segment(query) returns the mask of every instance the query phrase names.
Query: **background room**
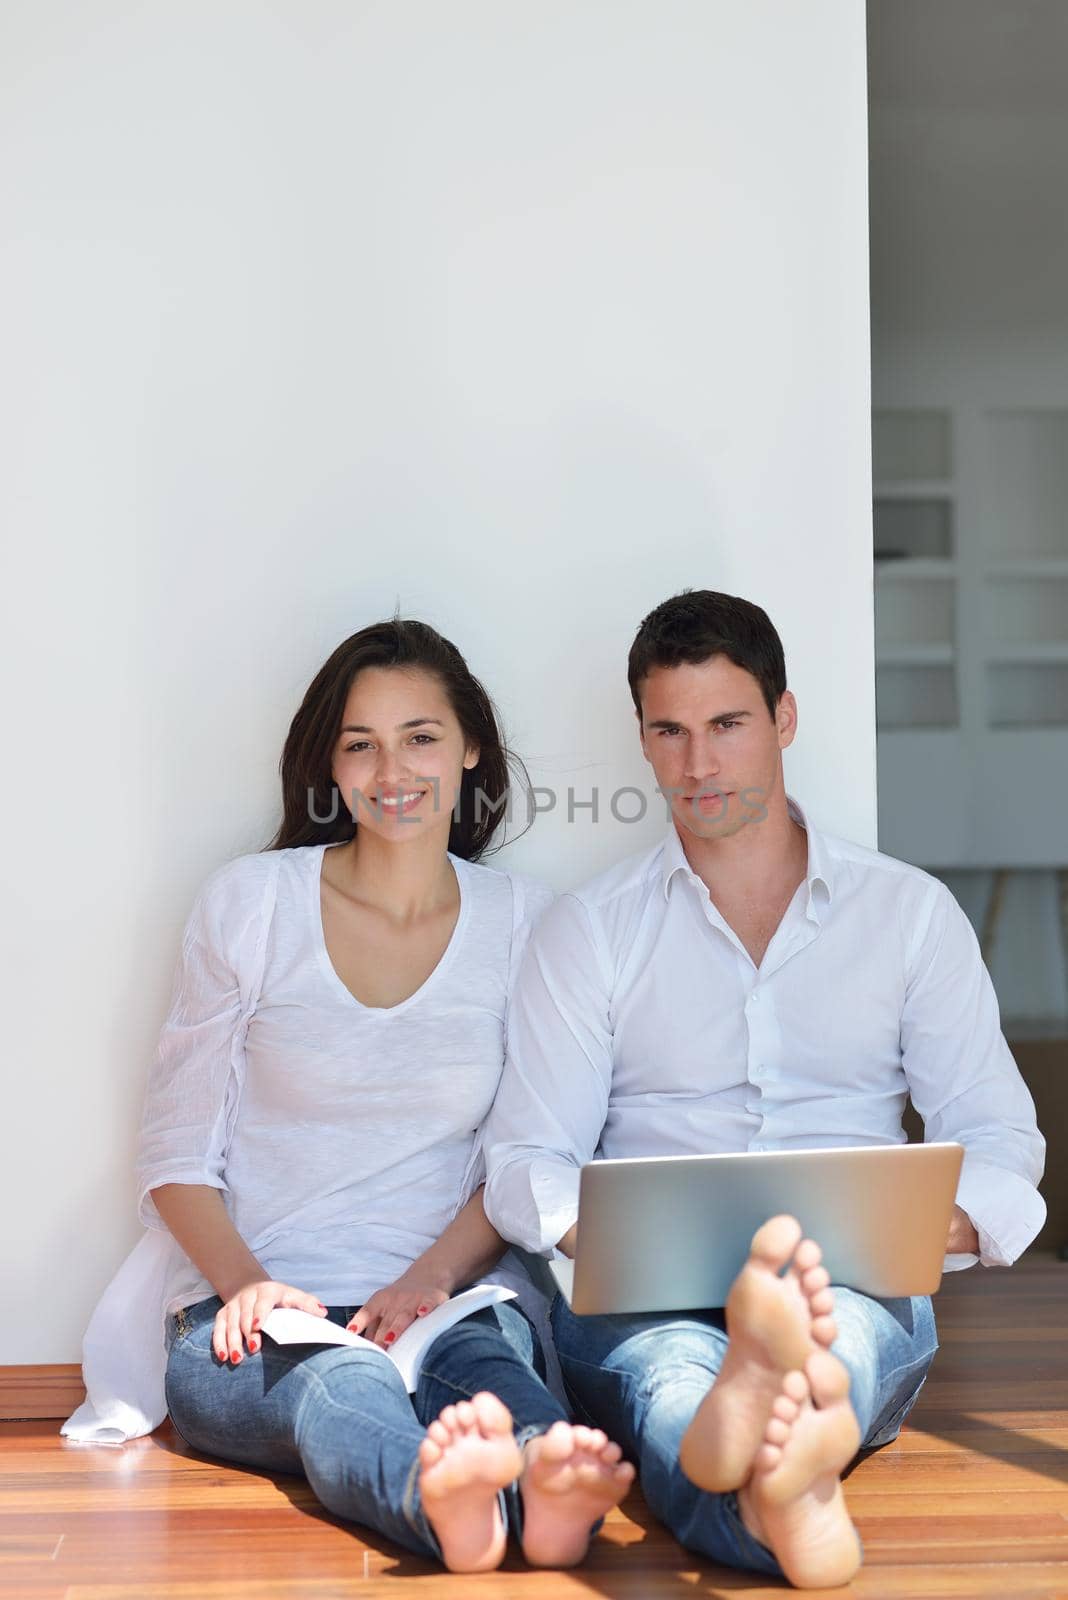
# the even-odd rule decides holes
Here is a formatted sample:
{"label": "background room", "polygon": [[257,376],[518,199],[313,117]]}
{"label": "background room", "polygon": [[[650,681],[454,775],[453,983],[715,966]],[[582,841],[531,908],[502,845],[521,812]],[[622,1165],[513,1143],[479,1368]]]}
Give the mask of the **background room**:
{"label": "background room", "polygon": [[1068,115],[1061,68],[1068,52],[1068,12],[1049,0],[1007,6],[998,0],[899,0],[869,4],[873,440],[879,827],[880,848],[943,876],[971,918],[995,983],[1007,1036],[1033,1094],[1049,1148],[1043,1189],[1050,1212],[1039,1244],[1068,1244],[1068,1192],[1063,1135],[1068,1109],[1068,833],[1064,801],[1068,740],[1068,214],[1060,201],[1068,176]]}

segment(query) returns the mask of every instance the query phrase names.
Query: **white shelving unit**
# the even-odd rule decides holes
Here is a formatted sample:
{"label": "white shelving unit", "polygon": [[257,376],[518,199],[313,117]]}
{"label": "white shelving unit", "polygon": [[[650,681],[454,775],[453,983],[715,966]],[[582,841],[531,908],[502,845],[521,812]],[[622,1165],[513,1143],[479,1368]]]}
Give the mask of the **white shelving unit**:
{"label": "white shelving unit", "polygon": [[876,661],[881,845],[891,853],[932,867],[1061,867],[1068,863],[1068,528],[1068,409],[956,407],[881,409],[873,416]]}
{"label": "white shelving unit", "polygon": [[988,706],[990,727],[1027,729],[1068,728],[1068,410],[993,410],[987,417],[990,504],[992,513],[987,550],[985,625]]}
{"label": "white shelving unit", "polygon": [[955,493],[953,479],[951,418],[947,410],[876,411],[873,420],[875,569],[876,573],[876,685],[879,728],[953,728],[960,721],[956,677],[956,626]]}

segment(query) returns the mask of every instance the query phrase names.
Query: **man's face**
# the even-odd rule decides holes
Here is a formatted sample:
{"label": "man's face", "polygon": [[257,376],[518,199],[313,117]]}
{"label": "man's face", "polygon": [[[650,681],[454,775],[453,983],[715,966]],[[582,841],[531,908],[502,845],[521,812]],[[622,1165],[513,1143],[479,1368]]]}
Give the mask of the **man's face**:
{"label": "man's face", "polygon": [[640,685],[641,706],[640,733],[642,749],[670,806],[673,818],[681,831],[703,839],[725,838],[763,815],[769,798],[783,792],[781,751],[793,741],[797,718],[795,697],[786,690],[771,717],[759,683],[751,674],[722,655],[697,664],[653,668]]}

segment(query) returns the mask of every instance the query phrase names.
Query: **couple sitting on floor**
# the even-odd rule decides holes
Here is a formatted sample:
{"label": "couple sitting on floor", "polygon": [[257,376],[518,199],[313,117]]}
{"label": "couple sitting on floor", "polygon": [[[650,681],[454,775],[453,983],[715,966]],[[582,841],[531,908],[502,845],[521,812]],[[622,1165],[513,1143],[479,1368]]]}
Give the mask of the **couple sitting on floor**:
{"label": "couple sitting on floor", "polygon": [[[880,1300],[830,1284],[817,1244],[787,1215],[766,1221],[724,1307],[696,1313],[579,1317],[557,1296],[548,1319],[508,1242],[536,1254],[573,1253],[580,1166],[594,1158],[897,1143],[909,1093],[934,1140],[959,1139],[966,1153],[947,1249],[950,1266],[1012,1262],[1040,1228],[1042,1147],[1030,1098],[1002,1038],[994,995],[969,924],[945,887],[919,870],[818,832],[784,791],[782,757],[798,721],[777,632],[759,606],[706,590],[668,599],[641,623],[628,662],[641,746],[671,815],[665,842],[558,899],[526,879],[477,865],[501,823],[510,766],[492,704],[454,647],[424,624],[397,620],[366,628],[341,644],[315,677],[291,726],[281,762],[285,819],[269,850],[230,861],[204,884],[185,931],[176,985],[149,1084],[138,1157],[142,1220],[176,1242],[154,1315],[166,1314],[166,1403],[177,1429],[196,1450],[263,1469],[303,1473],[328,1510],[466,1573],[497,1567],[511,1529],[534,1566],[577,1564],[599,1522],[637,1476],[651,1510],[689,1551],[809,1587],[846,1583],[861,1560],[839,1477],[857,1450],[895,1438],[937,1349],[930,1299]],[[431,1344],[414,1395],[377,1350],[276,1344],[260,1330],[272,1308],[291,1305],[350,1326],[383,1346],[457,1290],[487,1279],[519,1286],[522,1302],[491,1305],[460,1321]],[[131,1291],[121,1272],[109,1292],[118,1325]]]}

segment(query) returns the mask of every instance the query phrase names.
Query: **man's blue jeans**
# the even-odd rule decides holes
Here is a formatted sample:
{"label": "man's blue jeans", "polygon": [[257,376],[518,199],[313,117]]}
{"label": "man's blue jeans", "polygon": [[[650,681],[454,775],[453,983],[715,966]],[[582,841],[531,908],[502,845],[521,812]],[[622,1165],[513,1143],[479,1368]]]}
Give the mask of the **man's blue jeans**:
{"label": "man's blue jeans", "polygon": [[[409,1396],[394,1366],[382,1353],[346,1346],[277,1345],[267,1336],[256,1355],[245,1354],[236,1368],[217,1359],[212,1348],[213,1323],[222,1301],[212,1296],[167,1319],[168,1360],[165,1391],[171,1418],[182,1437],[196,1450],[261,1469],[303,1474],[324,1506],[339,1518],[364,1524],[417,1554],[440,1558],[440,1549],[419,1503],[417,1452],[427,1425],[446,1406],[481,1390],[491,1390],[511,1411],[519,1444],[568,1415],[542,1381],[543,1359],[532,1327],[522,1313],[507,1303],[483,1309],[443,1333],[428,1350],[415,1395]],[[509,1526],[518,1527],[518,1492],[502,1494],[502,1511]],[[328,1307],[330,1320],[344,1327],[358,1306]]]}
{"label": "man's blue jeans", "polygon": [[[619,1441],[627,1458],[636,1464],[647,1506],[684,1547],[728,1566],[782,1576],[774,1555],[748,1532],[739,1517],[736,1494],[711,1494],[695,1487],[679,1468],[680,1441],[720,1369],[727,1344],[723,1311],[580,1317],[557,1294],[550,1317],[564,1378],[580,1416]],[[835,1287],[835,1315],[839,1332],[833,1348],[850,1373],[850,1396],[866,1449],[895,1438],[923,1383],[938,1345],[930,1298],[877,1300],[845,1288]]]}

